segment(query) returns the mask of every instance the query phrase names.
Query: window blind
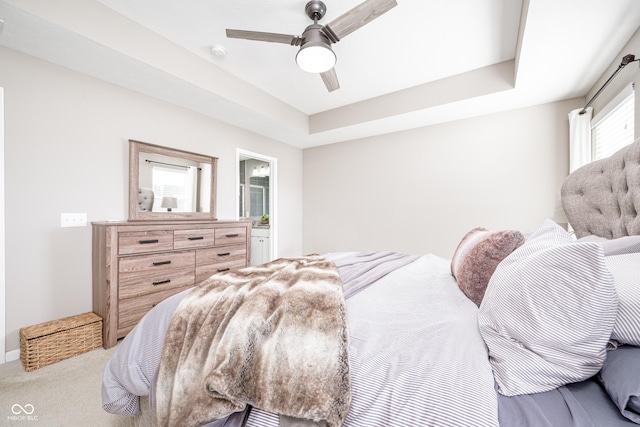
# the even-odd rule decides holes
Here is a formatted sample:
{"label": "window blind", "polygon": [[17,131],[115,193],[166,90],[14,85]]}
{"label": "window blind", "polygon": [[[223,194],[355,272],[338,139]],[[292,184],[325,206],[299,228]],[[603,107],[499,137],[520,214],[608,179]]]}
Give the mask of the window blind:
{"label": "window blind", "polygon": [[596,160],[608,157],[625,146],[631,144],[634,140],[634,114],[635,98],[633,85],[631,85],[605,107],[602,112],[592,119],[592,160]]}

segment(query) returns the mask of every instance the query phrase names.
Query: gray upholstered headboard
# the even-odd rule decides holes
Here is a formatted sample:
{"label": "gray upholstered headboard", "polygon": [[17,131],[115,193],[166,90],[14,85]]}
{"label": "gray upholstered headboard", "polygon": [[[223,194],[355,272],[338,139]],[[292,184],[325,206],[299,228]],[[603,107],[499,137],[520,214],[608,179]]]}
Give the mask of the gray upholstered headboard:
{"label": "gray upholstered headboard", "polygon": [[154,201],[154,194],[153,190],[146,188],[139,188],[138,201],[138,211],[147,212],[151,212],[153,207]]}
{"label": "gray upholstered headboard", "polygon": [[562,204],[568,219],[578,238],[588,235],[595,235],[609,239],[640,234],[640,218],[638,213],[640,209],[640,137],[632,144],[620,150],[610,157],[590,163],[576,170],[565,179],[561,190]]}

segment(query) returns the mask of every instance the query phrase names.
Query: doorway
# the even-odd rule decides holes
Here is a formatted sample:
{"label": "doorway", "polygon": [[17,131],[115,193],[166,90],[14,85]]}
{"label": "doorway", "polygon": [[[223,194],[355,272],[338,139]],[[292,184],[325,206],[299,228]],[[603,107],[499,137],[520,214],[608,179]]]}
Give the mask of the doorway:
{"label": "doorway", "polygon": [[259,265],[277,258],[277,162],[276,158],[240,149],[237,149],[236,198],[237,204],[236,213],[238,219],[248,219],[252,221],[251,254],[251,265]]}

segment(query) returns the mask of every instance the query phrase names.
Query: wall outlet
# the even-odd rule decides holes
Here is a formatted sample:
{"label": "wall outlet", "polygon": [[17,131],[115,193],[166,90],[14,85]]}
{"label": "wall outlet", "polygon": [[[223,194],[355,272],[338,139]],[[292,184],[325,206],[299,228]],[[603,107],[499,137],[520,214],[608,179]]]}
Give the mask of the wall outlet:
{"label": "wall outlet", "polygon": [[61,227],[83,227],[87,226],[87,213],[61,213]]}

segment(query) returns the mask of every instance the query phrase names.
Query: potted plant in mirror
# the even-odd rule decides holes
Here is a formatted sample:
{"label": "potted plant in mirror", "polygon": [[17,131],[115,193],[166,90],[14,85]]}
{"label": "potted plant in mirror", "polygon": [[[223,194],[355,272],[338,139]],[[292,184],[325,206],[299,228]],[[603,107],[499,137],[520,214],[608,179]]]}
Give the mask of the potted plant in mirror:
{"label": "potted plant in mirror", "polygon": [[267,214],[263,215],[262,215],[260,219],[260,223],[264,225],[269,224],[269,215]]}

